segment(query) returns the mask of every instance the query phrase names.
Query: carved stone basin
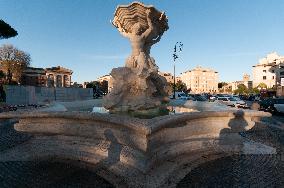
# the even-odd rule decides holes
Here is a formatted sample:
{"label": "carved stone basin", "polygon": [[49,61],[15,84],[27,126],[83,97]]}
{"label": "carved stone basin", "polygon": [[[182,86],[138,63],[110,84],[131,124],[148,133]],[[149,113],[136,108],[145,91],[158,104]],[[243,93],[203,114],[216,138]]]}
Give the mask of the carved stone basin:
{"label": "carved stone basin", "polygon": [[108,181],[119,187],[163,187],[169,178],[174,176],[177,182],[195,166],[208,161],[224,156],[238,153],[271,154],[277,152],[273,148],[257,143],[251,142],[241,137],[239,133],[251,129],[261,117],[270,116],[269,113],[254,111],[229,111],[225,112],[194,112],[163,116],[150,119],[139,119],[131,117],[109,114],[66,112],[0,113],[0,119],[19,119],[19,123],[15,124],[14,128],[18,131],[32,134],[34,138],[0,154],[0,161],[15,161],[52,160],[76,161],[79,165],[87,166]]}
{"label": "carved stone basin", "polygon": [[118,23],[120,23],[127,33],[131,32],[131,30],[132,26],[136,23],[140,23],[142,27],[146,30],[149,26],[148,25],[146,12],[147,8],[152,10],[153,23],[158,27],[160,32],[164,32],[168,29],[167,18],[162,12],[158,11],[155,7],[151,5],[147,6],[139,2],[134,2],[128,5],[119,5],[116,10],[114,14],[114,18],[113,22],[112,22],[115,27],[118,27]]}

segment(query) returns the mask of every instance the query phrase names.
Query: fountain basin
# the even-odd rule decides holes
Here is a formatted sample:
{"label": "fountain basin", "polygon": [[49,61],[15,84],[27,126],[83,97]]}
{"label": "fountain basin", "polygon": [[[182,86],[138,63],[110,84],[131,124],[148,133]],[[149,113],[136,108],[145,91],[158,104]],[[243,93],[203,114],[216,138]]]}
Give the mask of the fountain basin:
{"label": "fountain basin", "polygon": [[[201,163],[211,158],[201,160],[200,156],[212,156],[212,159],[217,157],[235,153],[242,153],[246,141],[240,137],[238,133],[248,130],[253,127],[260,118],[270,116],[269,113],[248,110],[248,111],[204,112],[196,112],[176,114],[157,117],[150,119],[140,119],[127,116],[112,114],[105,114],[82,112],[46,112],[14,113],[0,113],[0,119],[7,119],[16,118],[20,121],[14,126],[17,131],[30,133],[35,136],[32,139],[25,143],[5,152],[0,155],[0,161],[49,160],[47,159],[69,160],[78,161],[92,165],[105,178],[110,182],[115,181],[103,173],[113,174],[127,180],[128,186],[135,187],[141,186],[146,187],[154,184],[158,186],[162,185],[166,179],[170,176],[185,162],[199,159]],[[261,150],[261,152],[274,153],[273,149],[269,148],[266,150]],[[145,177],[149,184],[145,183]]]}

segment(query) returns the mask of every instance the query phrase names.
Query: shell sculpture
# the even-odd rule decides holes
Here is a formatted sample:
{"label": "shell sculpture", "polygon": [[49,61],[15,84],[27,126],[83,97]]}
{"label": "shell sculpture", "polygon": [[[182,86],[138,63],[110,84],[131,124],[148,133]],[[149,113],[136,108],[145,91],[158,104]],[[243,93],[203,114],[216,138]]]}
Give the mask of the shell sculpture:
{"label": "shell sculpture", "polygon": [[144,30],[145,30],[149,27],[148,25],[146,11],[147,9],[151,9],[151,18],[152,22],[158,31],[158,35],[162,35],[168,28],[168,21],[167,17],[164,12],[162,12],[158,11],[155,7],[151,5],[147,6],[139,2],[134,2],[128,5],[119,5],[116,9],[115,13],[114,14],[114,19],[112,23],[117,29],[120,25],[121,26],[125,32],[129,33],[130,32],[132,27],[135,23],[139,22]]}

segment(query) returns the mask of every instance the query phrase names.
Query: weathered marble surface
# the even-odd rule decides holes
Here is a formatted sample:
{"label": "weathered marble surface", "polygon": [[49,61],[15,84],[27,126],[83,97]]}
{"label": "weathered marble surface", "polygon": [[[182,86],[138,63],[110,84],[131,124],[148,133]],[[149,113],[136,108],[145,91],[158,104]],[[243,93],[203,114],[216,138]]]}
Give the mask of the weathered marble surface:
{"label": "weathered marble surface", "polygon": [[[123,116],[104,114],[81,113],[75,112],[59,112],[53,113],[49,112],[33,113],[4,113],[0,114],[0,119],[19,118],[19,123],[14,126],[17,131],[26,132],[33,135],[32,139],[24,143],[4,152],[0,156],[0,161],[20,161],[43,160],[53,159],[64,160],[69,159],[89,166],[105,179],[114,184],[122,179],[130,187],[162,187],[168,180],[172,176],[185,164],[192,163],[190,168],[211,160],[233,154],[245,153],[268,154],[272,154],[276,152],[273,148],[257,143],[255,150],[247,150],[249,144],[255,146],[252,142],[241,137],[238,133],[248,130],[253,127],[260,117],[270,116],[269,113],[254,111],[229,111],[227,112],[198,112],[188,113],[158,117],[151,119],[140,119]],[[188,171],[184,171],[176,180],[183,178]]]}
{"label": "weathered marble surface", "polygon": [[168,94],[170,91],[170,87],[169,87],[165,78],[161,76],[156,72],[152,72],[148,70],[144,70],[143,75],[138,75],[130,68],[126,67],[114,68],[111,73],[113,80],[113,89],[104,99],[104,107],[113,111],[134,111],[145,110],[155,108],[160,106],[162,102],[168,102]]}
{"label": "weathered marble surface", "polygon": [[112,111],[130,111],[145,110],[158,107],[164,102],[168,100],[167,98],[170,94],[170,88],[165,78],[161,77],[158,73],[158,67],[155,63],[154,58],[150,56],[150,52],[151,46],[159,41],[164,33],[168,28],[168,21],[166,15],[156,9],[152,6],[146,6],[143,4],[138,2],[134,2],[129,5],[122,6],[118,6],[115,12],[114,17],[113,24],[123,36],[129,39],[132,49],[131,55],[127,59],[124,67],[116,68],[112,70],[111,74],[113,81],[113,87],[110,94],[107,95],[104,99],[104,107]]}

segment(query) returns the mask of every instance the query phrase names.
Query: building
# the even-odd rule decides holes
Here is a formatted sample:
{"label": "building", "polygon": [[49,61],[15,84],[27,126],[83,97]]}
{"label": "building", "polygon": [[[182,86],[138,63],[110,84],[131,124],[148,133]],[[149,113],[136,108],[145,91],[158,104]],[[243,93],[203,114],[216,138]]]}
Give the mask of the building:
{"label": "building", "polygon": [[70,87],[71,85],[71,76],[73,72],[73,71],[60,66],[55,67],[47,68],[44,70],[46,71],[47,81],[47,87]]}
{"label": "building", "polygon": [[280,56],[275,52],[269,54],[264,58],[260,59],[258,64],[253,66],[253,87],[257,87],[260,83],[264,83],[269,88],[280,86],[281,78],[284,78],[284,56]]}
{"label": "building", "polygon": [[24,85],[28,85],[42,87],[46,87],[47,81],[46,73],[45,69],[41,68],[28,67],[23,71],[21,79],[21,84]]}
{"label": "building", "polygon": [[181,81],[185,83],[187,87],[187,89],[191,89],[192,92],[197,93],[214,93],[218,91],[218,72],[215,71],[211,69],[205,68],[199,66],[191,70],[189,70],[181,74],[180,79],[181,77]]}
{"label": "building", "polygon": [[102,83],[103,82],[107,82],[108,92],[110,92],[112,90],[113,86],[113,81],[111,75],[105,75],[103,76],[102,76],[98,78],[98,82]]}
{"label": "building", "polygon": [[224,93],[231,94],[233,90],[232,89],[232,83],[228,83],[227,85],[221,86],[223,87],[218,89],[219,91],[219,93]]}
{"label": "building", "polygon": [[42,87],[70,87],[71,83],[71,76],[73,72],[71,70],[58,66],[59,67],[54,67],[43,69],[45,68],[40,68],[28,67],[24,70],[21,79],[21,83],[22,85],[26,85]]}
{"label": "building", "polygon": [[168,83],[174,83],[174,77],[171,73],[165,72],[158,72],[159,75],[165,77]]}
{"label": "building", "polygon": [[238,86],[242,84],[246,86],[248,89],[252,89],[253,87],[253,83],[250,79],[250,76],[248,74],[244,74],[243,76],[243,80],[241,81],[237,81],[231,82],[232,91],[236,90],[237,88],[238,90]]}

